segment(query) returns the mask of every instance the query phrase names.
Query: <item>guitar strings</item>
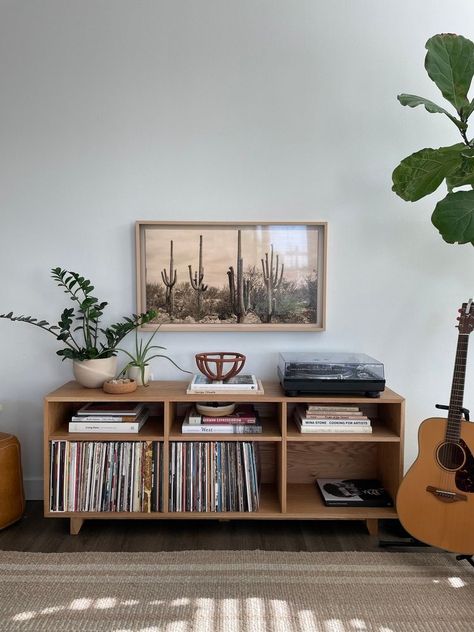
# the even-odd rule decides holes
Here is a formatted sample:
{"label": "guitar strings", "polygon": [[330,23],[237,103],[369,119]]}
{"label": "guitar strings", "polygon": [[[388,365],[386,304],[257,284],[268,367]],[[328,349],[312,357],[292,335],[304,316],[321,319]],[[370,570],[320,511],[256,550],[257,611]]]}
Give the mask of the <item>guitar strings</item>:
{"label": "guitar strings", "polygon": [[[455,460],[456,454],[460,449],[464,452],[460,444],[461,434],[462,412],[461,410],[463,401],[466,365],[469,335],[460,333],[458,337],[450,401],[446,426],[445,441],[447,445],[443,455],[447,457],[447,463],[442,467],[441,482],[445,490],[450,488],[449,482],[455,488],[455,480],[456,472],[462,465],[454,469],[457,464]],[[451,468],[451,471],[446,469],[446,465]]]}

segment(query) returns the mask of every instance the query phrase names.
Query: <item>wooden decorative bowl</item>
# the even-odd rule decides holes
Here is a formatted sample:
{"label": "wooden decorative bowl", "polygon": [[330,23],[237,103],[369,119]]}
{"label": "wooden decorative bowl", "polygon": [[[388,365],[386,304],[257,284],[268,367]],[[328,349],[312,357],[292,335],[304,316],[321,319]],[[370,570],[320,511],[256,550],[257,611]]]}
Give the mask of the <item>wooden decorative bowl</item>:
{"label": "wooden decorative bowl", "polygon": [[137,381],[129,378],[127,382],[116,380],[111,380],[104,382],[103,387],[104,392],[111,394],[122,394],[134,392],[137,388]]}
{"label": "wooden decorative bowl", "polygon": [[232,352],[208,352],[206,353],[200,353],[195,355],[196,364],[200,372],[213,381],[220,380],[225,380],[235,376],[241,371],[244,366],[246,360],[246,356],[240,353]]}
{"label": "wooden decorative bowl", "polygon": [[196,403],[196,409],[198,413],[204,416],[214,417],[218,417],[230,415],[234,412],[236,404],[234,403],[211,402],[207,403]]}

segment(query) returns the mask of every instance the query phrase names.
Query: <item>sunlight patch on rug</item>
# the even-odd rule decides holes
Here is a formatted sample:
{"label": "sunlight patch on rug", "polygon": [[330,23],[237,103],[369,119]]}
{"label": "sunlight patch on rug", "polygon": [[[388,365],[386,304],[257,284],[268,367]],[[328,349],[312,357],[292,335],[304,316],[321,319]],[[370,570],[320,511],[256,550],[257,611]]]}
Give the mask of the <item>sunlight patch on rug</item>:
{"label": "sunlight patch on rug", "polygon": [[184,552],[171,553],[120,553],[40,554],[0,552],[0,629],[4,632],[216,632],[430,632],[471,632],[474,618],[474,570],[465,563],[456,562],[454,555],[439,553],[297,553],[275,552]]}

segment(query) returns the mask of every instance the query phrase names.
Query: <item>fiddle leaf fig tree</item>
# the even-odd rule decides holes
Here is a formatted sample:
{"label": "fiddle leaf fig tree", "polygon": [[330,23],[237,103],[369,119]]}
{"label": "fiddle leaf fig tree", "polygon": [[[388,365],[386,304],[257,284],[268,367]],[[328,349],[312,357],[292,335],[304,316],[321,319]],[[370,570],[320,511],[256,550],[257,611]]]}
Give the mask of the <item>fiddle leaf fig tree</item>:
{"label": "fiddle leaf fig tree", "polygon": [[[474,244],[474,139],[468,139],[468,119],[474,111],[474,100],[469,99],[468,94],[474,74],[474,43],[462,36],[451,34],[438,34],[429,39],[426,44],[425,68],[429,76],[455,111],[451,112],[430,100],[412,94],[402,94],[397,97],[401,104],[412,108],[422,105],[429,113],[446,115],[456,127],[461,136],[462,142],[446,147],[422,149],[405,158],[395,169],[392,176],[393,184],[392,190],[404,200],[414,202],[436,191],[441,184],[445,181],[448,193],[436,206],[431,218],[432,222],[446,242],[463,244],[468,243]],[[455,191],[456,188],[470,186],[469,190]]]}

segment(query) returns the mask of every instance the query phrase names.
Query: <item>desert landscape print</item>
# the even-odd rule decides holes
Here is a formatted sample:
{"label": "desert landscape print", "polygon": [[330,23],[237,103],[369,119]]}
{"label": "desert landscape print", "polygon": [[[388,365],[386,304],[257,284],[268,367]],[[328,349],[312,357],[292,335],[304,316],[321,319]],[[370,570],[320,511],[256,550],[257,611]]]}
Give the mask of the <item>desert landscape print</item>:
{"label": "desert landscape print", "polygon": [[322,328],[322,298],[325,228],[323,224],[251,224],[235,225],[143,223],[140,227],[141,297],[141,309],[156,309],[158,315],[154,323],[162,325],[184,325],[217,329],[223,326],[242,326],[268,329],[278,325]]}

